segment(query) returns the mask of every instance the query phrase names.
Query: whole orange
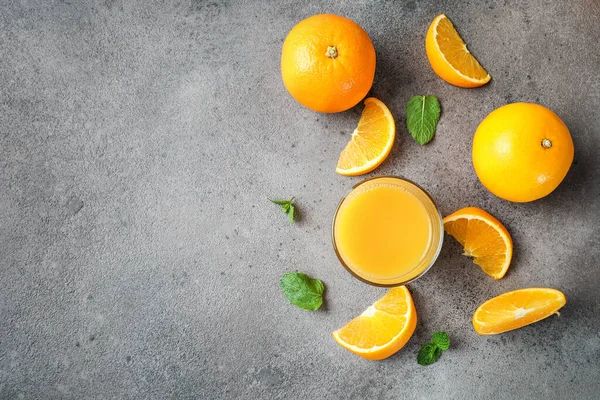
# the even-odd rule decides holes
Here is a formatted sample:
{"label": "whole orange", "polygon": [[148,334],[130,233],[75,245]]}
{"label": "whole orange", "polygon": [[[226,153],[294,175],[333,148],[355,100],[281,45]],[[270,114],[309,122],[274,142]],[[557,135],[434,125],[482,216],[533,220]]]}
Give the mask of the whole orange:
{"label": "whole orange", "polygon": [[559,117],[549,109],[540,105],[529,103],[514,103],[500,107],[489,114],[478,126],[473,140],[472,157],[475,172],[484,186],[498,197],[515,202],[529,202],[546,196],[558,186],[567,174],[574,157],[574,148],[572,139],[567,127]]}
{"label": "whole orange", "polygon": [[373,83],[376,61],[375,50],[367,33],[356,23],[346,18],[330,14],[320,14],[308,18],[295,25],[284,41],[281,59],[282,76],[285,87],[298,102],[315,111],[329,113],[344,111],[358,104],[367,94]]}

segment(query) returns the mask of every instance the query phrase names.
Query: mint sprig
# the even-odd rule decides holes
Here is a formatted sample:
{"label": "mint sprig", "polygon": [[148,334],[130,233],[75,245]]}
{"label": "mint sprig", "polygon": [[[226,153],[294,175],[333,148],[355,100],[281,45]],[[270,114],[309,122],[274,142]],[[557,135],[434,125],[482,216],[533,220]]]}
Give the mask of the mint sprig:
{"label": "mint sprig", "polygon": [[292,203],[294,199],[294,197],[290,198],[292,199],[286,200],[274,200],[268,199],[273,203],[281,206],[281,209],[284,214],[287,214],[289,219],[290,223],[294,223],[295,213],[295,208],[293,204]]}
{"label": "mint sprig", "polygon": [[441,110],[440,104],[438,100],[435,96],[428,95],[424,96],[413,96],[408,102],[406,106],[406,121],[408,130],[415,141],[422,145],[426,144],[433,139],[440,116]]}
{"label": "mint sprig", "polygon": [[311,278],[303,273],[293,272],[283,274],[280,280],[280,288],[287,299],[293,304],[304,309],[314,311],[321,307],[323,301],[322,296],[324,292],[324,285],[319,279]]}
{"label": "mint sprig", "polygon": [[424,344],[419,351],[417,357],[417,361],[420,365],[427,366],[432,364],[436,362],[439,358],[441,356],[442,350],[448,350],[450,346],[450,340],[448,334],[445,332],[435,332],[432,336],[432,342]]}

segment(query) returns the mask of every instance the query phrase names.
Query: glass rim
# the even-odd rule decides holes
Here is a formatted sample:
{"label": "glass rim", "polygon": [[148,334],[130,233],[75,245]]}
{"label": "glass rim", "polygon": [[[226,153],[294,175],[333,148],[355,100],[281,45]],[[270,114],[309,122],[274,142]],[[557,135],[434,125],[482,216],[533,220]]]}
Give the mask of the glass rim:
{"label": "glass rim", "polygon": [[[351,189],[346,195],[342,197],[338,204],[332,221],[331,230],[331,237],[334,250],[338,259],[344,268],[354,277],[365,283],[373,286],[390,288],[402,286],[414,281],[424,275],[433,265],[437,260],[441,251],[444,237],[443,219],[441,213],[437,204],[427,190],[422,187],[413,181],[397,175],[383,175],[366,178],[353,185]],[[379,178],[392,178],[407,182],[415,186],[424,193],[427,198],[431,201],[437,213],[440,223],[440,237],[438,246],[429,264],[418,274],[410,279],[401,282],[390,284],[373,282],[359,275],[350,268],[343,259],[337,247],[335,237],[335,225],[340,208],[343,203],[353,190],[365,183]]]}

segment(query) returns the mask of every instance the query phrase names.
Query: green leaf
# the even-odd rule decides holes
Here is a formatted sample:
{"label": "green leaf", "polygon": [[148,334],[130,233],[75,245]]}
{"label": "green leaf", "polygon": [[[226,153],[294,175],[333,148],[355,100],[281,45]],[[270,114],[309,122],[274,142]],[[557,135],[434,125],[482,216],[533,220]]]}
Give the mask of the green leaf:
{"label": "green leaf", "polygon": [[450,346],[450,340],[448,334],[445,332],[435,332],[432,336],[432,340],[433,344],[434,344],[442,350],[448,350]]}
{"label": "green leaf", "polygon": [[421,347],[417,356],[417,361],[420,365],[427,366],[432,364],[437,361],[441,354],[441,349],[433,343],[427,343]]}
{"label": "green leaf", "polygon": [[281,205],[281,209],[283,213],[288,215],[291,224],[292,223],[294,222],[294,218],[295,212],[294,207],[292,203],[294,199],[294,197],[290,198],[292,199],[286,200],[277,200],[267,199],[270,201],[275,204]]}
{"label": "green leaf", "polygon": [[273,200],[269,199],[272,203],[284,206],[287,205],[291,204],[291,200]]}
{"label": "green leaf", "polygon": [[293,273],[285,273],[280,280],[280,288],[288,300],[293,304],[304,309],[314,311],[321,307],[322,303],[322,297],[324,290],[324,284],[318,279],[313,279],[302,273],[295,272]]}
{"label": "green leaf", "polygon": [[433,139],[440,116],[441,111],[439,101],[435,96],[428,95],[426,96],[413,96],[408,102],[406,106],[406,119],[407,127],[411,135],[416,142],[423,145],[429,142]]}

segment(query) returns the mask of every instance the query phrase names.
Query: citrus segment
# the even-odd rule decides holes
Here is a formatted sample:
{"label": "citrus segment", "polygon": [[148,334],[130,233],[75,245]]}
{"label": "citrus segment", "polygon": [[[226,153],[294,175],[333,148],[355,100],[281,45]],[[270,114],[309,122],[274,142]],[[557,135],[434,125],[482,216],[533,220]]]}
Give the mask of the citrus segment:
{"label": "citrus segment", "polygon": [[389,290],[386,295],[365,310],[362,314],[351,321],[345,326],[337,330],[332,334],[337,343],[353,353],[365,358],[373,360],[380,360],[388,357],[400,350],[408,341],[416,328],[417,316],[413,301],[409,291],[404,285]]}
{"label": "citrus segment", "polygon": [[342,175],[351,176],[364,174],[371,171],[381,164],[388,156],[393,146],[395,135],[395,124],[393,116],[385,104],[376,98],[367,98],[365,101],[365,107],[363,111],[357,127],[352,134],[350,141],[340,155],[337,166],[336,172]]}
{"label": "citrus segment", "polygon": [[558,314],[558,310],[566,304],[566,299],[563,293],[557,290],[549,288],[526,288],[505,293],[488,300],[479,306],[475,312],[472,320],[475,331],[481,335],[488,335],[497,334],[516,329],[533,323],[548,317],[554,314]]}
{"label": "citrus segment", "polygon": [[475,207],[467,207],[457,211],[443,219],[445,231],[456,239],[464,248],[464,255],[473,257],[473,262],[482,268],[484,272],[496,279],[502,278],[508,269],[512,256],[513,245],[511,237],[507,230],[495,217],[483,210]]}
{"label": "citrus segment", "polygon": [[426,40],[426,50],[428,58],[432,68],[437,75],[447,82],[456,86],[467,88],[479,87],[490,81],[490,76],[471,53],[451,22],[445,15],[441,14],[432,22],[427,33]]}

